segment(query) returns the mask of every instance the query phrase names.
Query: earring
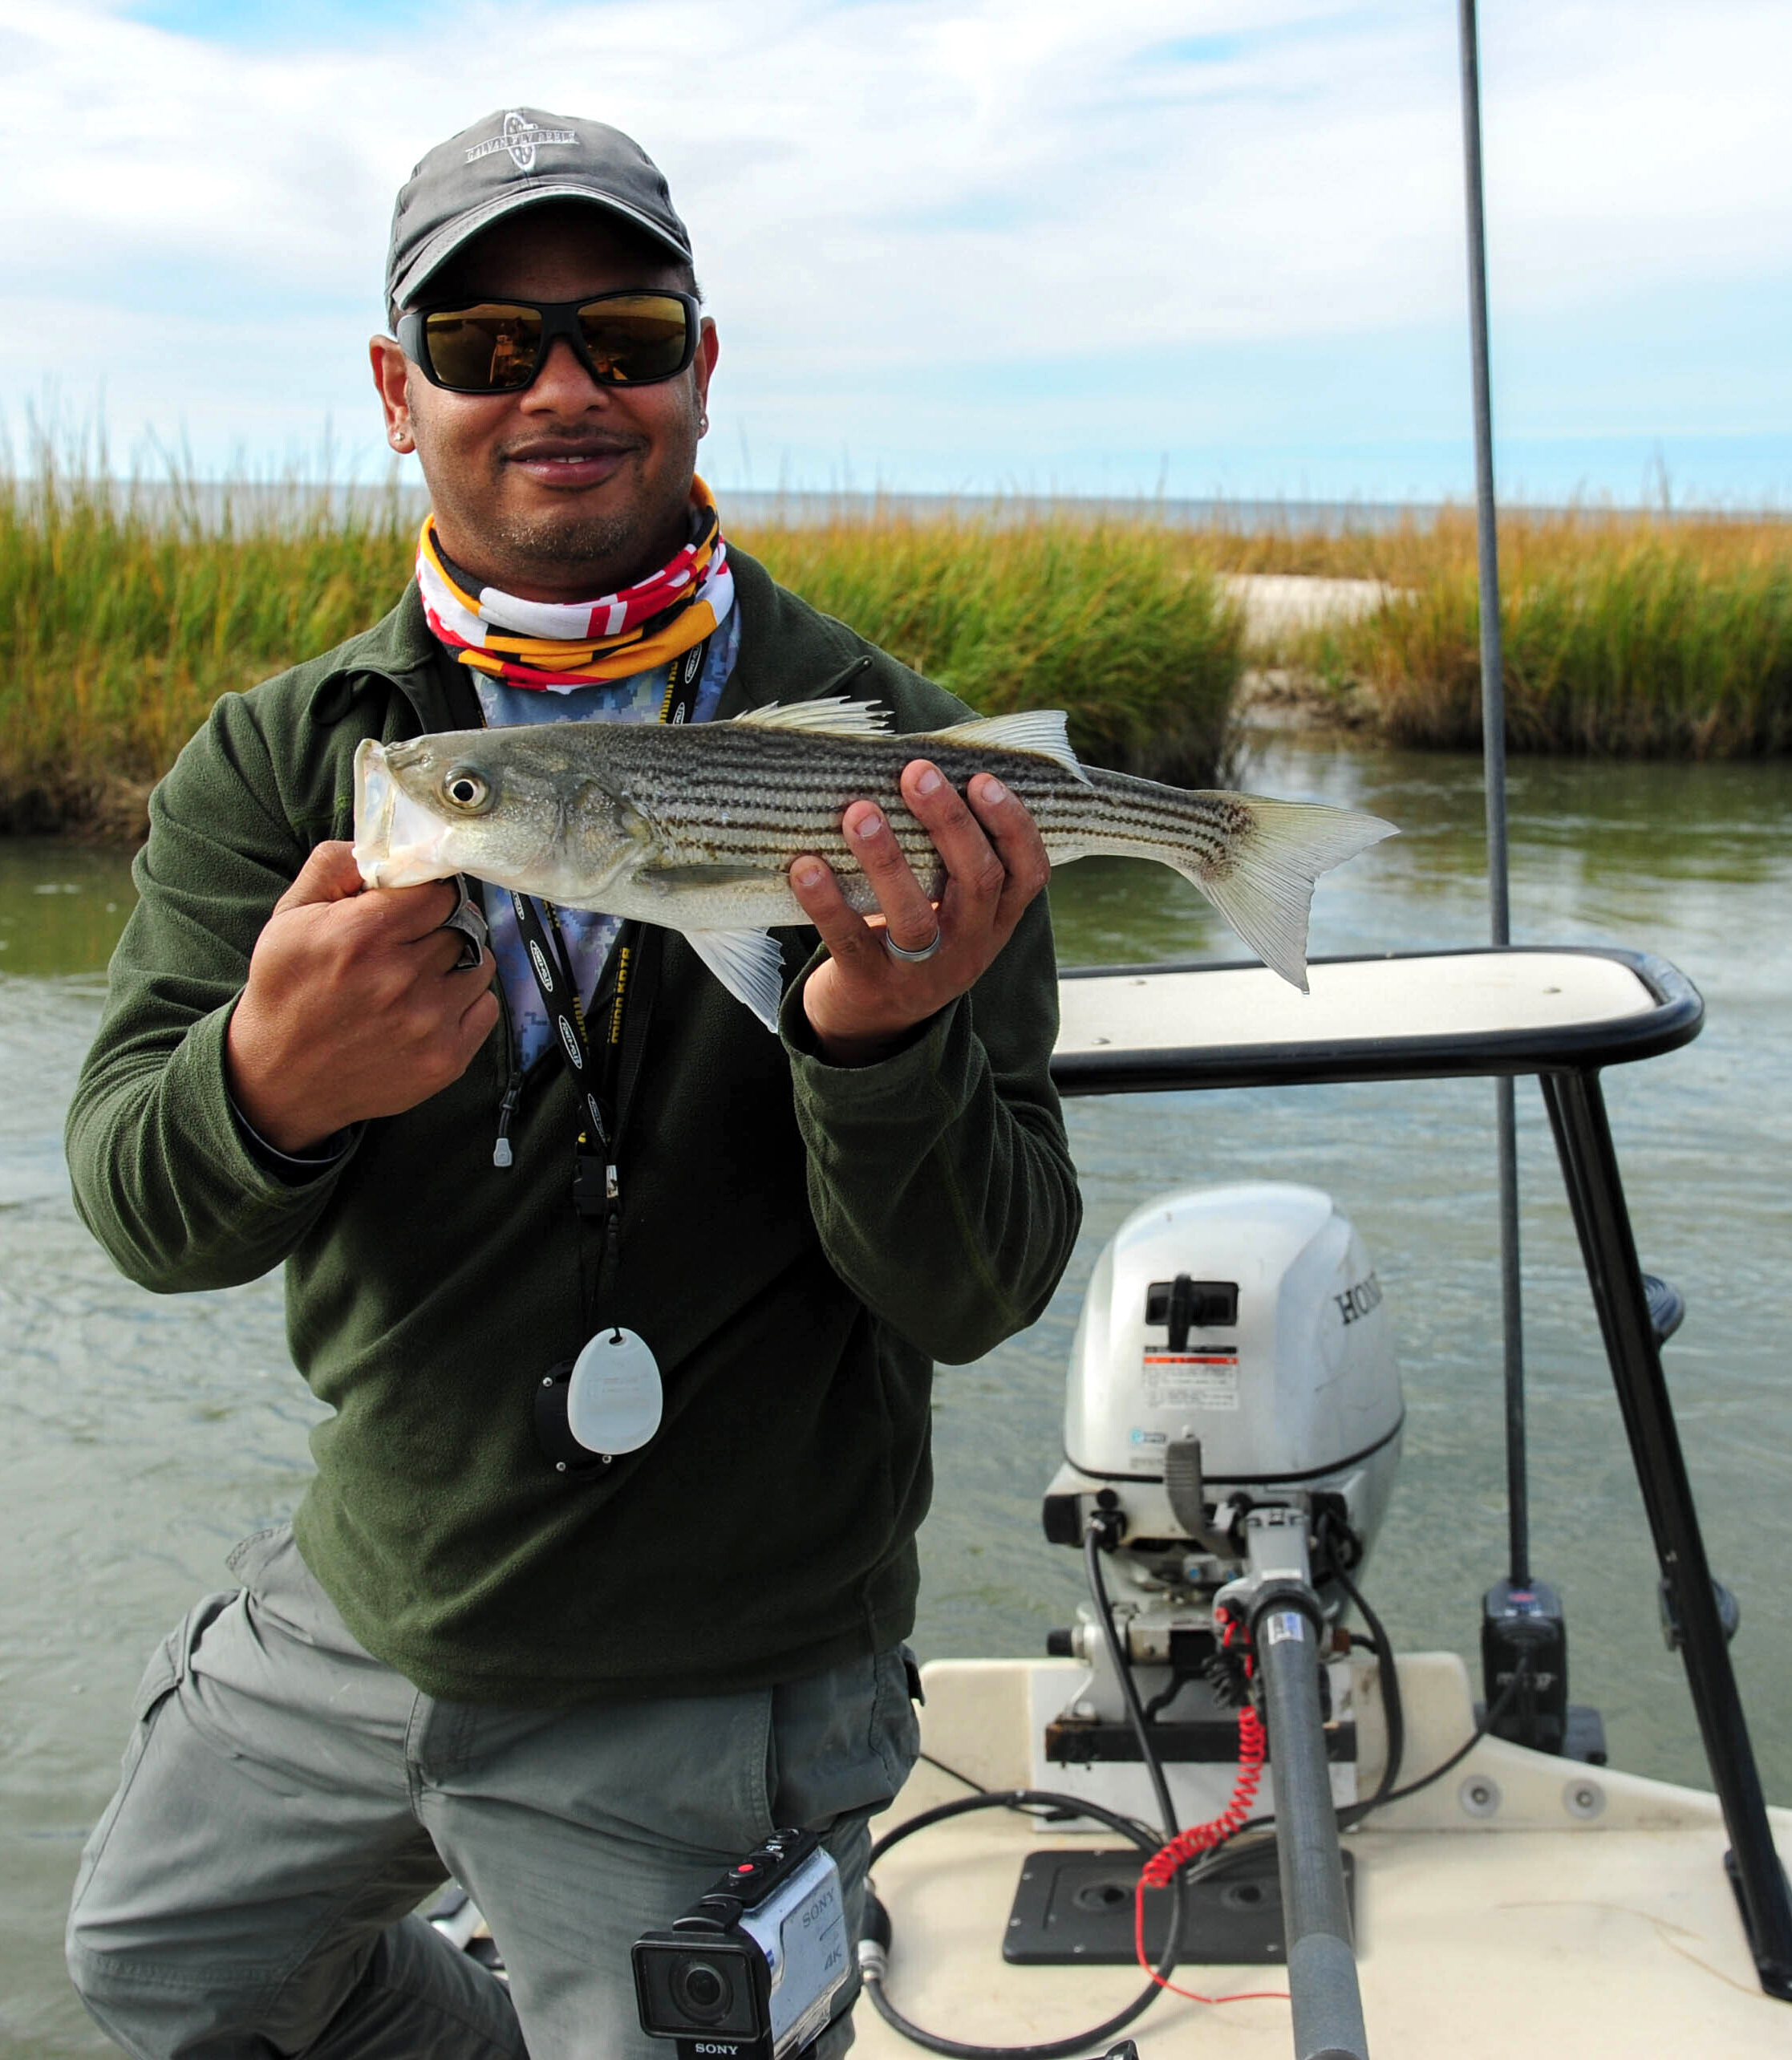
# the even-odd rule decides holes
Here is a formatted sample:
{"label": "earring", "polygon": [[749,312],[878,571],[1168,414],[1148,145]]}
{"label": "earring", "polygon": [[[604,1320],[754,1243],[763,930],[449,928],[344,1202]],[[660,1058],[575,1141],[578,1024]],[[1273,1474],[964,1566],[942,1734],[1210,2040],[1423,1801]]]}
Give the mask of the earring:
{"label": "earring", "polygon": [[412,448],[412,438],[408,430],[400,426],[396,426],[390,432],[390,440],[395,451],[407,453]]}
{"label": "earring", "polygon": [[710,427],[709,420],[706,412],[699,412],[699,434],[700,436],[707,433]]}

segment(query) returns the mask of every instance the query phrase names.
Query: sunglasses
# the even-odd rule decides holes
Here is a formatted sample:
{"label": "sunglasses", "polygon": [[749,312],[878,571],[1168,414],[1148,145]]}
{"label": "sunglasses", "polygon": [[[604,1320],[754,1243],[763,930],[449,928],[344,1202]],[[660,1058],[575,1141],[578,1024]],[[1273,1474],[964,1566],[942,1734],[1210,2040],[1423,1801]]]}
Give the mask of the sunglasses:
{"label": "sunglasses", "polygon": [[402,347],[435,386],[461,393],[491,394],[525,389],[537,375],[556,337],[563,336],[587,374],[601,386],[635,386],[664,381],[683,371],[694,359],[699,334],[699,303],[693,295],[668,290],[615,291],[568,303],[494,299],[460,306],[407,310],[398,318],[397,336]]}

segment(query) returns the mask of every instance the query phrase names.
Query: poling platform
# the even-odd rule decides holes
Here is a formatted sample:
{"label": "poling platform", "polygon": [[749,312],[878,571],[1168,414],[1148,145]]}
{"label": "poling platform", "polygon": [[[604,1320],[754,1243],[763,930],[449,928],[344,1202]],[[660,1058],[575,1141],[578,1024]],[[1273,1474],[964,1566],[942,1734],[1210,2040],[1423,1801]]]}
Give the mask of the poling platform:
{"label": "poling platform", "polygon": [[1063,1093],[1107,1093],[1537,1073],[1634,1061],[1674,1048],[1697,1034],[1704,1009],[1696,988],[1669,963],[1648,954],[1587,949],[1514,948],[1312,960],[1307,996],[1259,965],[1135,967],[1071,971],[1060,979],[1061,1027],[1052,1071]]}

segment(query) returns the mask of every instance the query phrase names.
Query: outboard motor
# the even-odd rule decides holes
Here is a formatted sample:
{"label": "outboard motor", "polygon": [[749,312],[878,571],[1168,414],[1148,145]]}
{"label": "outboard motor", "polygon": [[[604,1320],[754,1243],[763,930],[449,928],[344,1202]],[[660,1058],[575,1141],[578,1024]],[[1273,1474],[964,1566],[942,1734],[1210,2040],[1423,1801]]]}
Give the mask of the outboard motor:
{"label": "outboard motor", "polygon": [[[1372,1546],[1392,1491],[1405,1414],[1388,1309],[1361,1238],[1324,1191],[1293,1183],[1251,1182],[1160,1196],[1127,1218],[1095,1264],[1072,1348],[1065,1410],[1064,1462],[1044,1497],[1044,1531],[1052,1542],[1080,1547],[1093,1523],[1116,1541],[1105,1559],[1117,1631],[1186,1819],[1223,1798],[1236,1768],[1236,1712],[1209,1679],[1217,1649],[1214,1598],[1246,1561],[1245,1517],[1267,1505],[1299,1509],[1308,1519],[1313,1584],[1333,1620],[1343,1603],[1332,1569],[1355,1570]],[[1068,1788],[1133,1814],[1151,1814],[1138,1747],[1094,1609],[1085,1604],[1075,1628],[1052,1634],[1052,1650],[1088,1669],[1061,1710],[1044,1723],[1040,1784]],[[1327,1669],[1332,1722],[1343,1717],[1351,1669],[1343,1661]],[[1338,1801],[1355,1799],[1353,1754],[1338,1750],[1332,1775]]]}

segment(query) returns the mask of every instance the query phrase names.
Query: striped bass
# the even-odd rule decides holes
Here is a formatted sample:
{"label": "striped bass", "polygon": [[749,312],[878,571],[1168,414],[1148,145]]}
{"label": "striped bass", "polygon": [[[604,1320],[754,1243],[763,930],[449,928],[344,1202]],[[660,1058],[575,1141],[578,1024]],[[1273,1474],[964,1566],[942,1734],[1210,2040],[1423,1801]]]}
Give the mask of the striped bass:
{"label": "striped bass", "polygon": [[402,886],[464,873],[519,893],[680,931],[728,988],[772,1028],[782,991],[780,955],[767,928],[808,922],[787,884],[790,864],[805,853],[826,859],[857,912],[874,913],[877,899],[840,827],[843,810],[858,798],[877,803],[930,897],[937,898],[944,878],[931,841],[902,801],[898,777],[913,759],[929,758],[960,793],[979,771],[998,776],[1033,813],[1053,866],[1099,854],[1154,859],[1189,878],[1267,965],[1305,992],[1308,914],[1316,876],[1393,832],[1393,825],[1365,813],[1215,790],[1186,790],[1080,764],[1058,710],[971,720],[931,733],[894,733],[878,704],[834,700],[757,708],[732,720],[689,727],[574,721],[435,734],[389,744],[363,740],[355,755],[355,856],[368,886]]}

